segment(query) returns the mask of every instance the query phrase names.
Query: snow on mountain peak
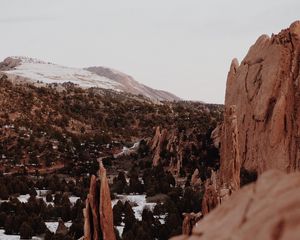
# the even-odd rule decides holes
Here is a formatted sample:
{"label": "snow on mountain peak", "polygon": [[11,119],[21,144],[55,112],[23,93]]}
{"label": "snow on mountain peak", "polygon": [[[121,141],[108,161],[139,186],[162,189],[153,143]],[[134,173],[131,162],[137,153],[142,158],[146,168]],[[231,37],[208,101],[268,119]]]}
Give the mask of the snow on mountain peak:
{"label": "snow on mountain peak", "polygon": [[89,88],[94,87],[113,90],[121,92],[127,92],[136,95],[143,95],[155,101],[162,101],[169,100],[167,101],[180,100],[177,96],[167,92],[153,89],[138,82],[128,75],[113,69],[101,67],[93,67],[85,69],[68,67],[59,65],[33,58],[20,56],[7,57],[3,62],[0,63],[0,70],[13,78],[21,79],[35,83],[43,83],[47,84],[54,83],[61,84],[67,82],[71,82],[78,85],[83,88]]}
{"label": "snow on mountain peak", "polygon": [[48,62],[35,58],[28,57],[24,56],[13,56],[9,57],[9,58],[17,60],[20,60],[22,64],[23,63],[29,63],[44,64],[53,64],[49,62]]}

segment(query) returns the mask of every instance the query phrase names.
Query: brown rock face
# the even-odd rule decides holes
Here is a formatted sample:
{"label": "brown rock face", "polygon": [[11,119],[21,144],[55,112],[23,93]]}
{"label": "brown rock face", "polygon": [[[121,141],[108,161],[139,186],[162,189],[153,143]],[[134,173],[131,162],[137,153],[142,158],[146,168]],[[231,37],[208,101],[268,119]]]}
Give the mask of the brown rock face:
{"label": "brown rock face", "polygon": [[[184,163],[183,162],[185,156],[186,158],[188,152],[191,153],[195,149],[199,150],[201,147],[201,143],[197,142],[195,138],[195,134],[192,133],[192,129],[188,132],[180,132],[176,129],[166,130],[168,129],[160,129],[160,127],[157,127],[153,138],[148,143],[152,152],[153,156],[152,161],[152,165],[155,166],[161,164],[166,167],[168,167],[171,172],[176,175],[179,174],[180,170]],[[189,161],[195,161],[195,155],[190,154]]]}
{"label": "brown rock face", "polygon": [[219,202],[219,199],[218,194],[216,190],[211,183],[210,185],[209,182],[206,182],[205,187],[205,191],[202,202],[202,214],[205,215],[207,214],[217,206],[218,206]]}
{"label": "brown rock face", "polygon": [[197,222],[201,219],[202,215],[201,213],[197,213],[191,212],[193,213],[184,213],[184,218],[182,226],[182,233],[185,235],[190,235],[192,231],[192,229],[196,223]]}
{"label": "brown rock face", "polygon": [[[177,174],[178,174],[182,165],[183,150],[184,150],[185,145],[182,140],[181,142],[181,137],[179,133],[174,130],[170,131],[166,129],[164,129],[160,130],[160,127],[157,127],[153,138],[150,142],[150,148],[153,153],[153,166],[157,166],[158,164],[169,165],[169,168],[172,173]],[[170,153],[171,155],[170,159],[168,159],[168,162],[165,162],[165,159],[162,159],[161,156],[164,151]]]}
{"label": "brown rock face", "polygon": [[115,236],[113,224],[113,214],[112,210],[110,194],[108,182],[106,175],[106,171],[101,162],[100,161],[100,166],[99,175],[100,181],[94,176],[91,177],[90,188],[89,193],[87,197],[86,203],[86,207],[84,210],[84,240],[96,240],[100,239],[109,240],[116,240]]}
{"label": "brown rock face", "polygon": [[200,188],[202,182],[200,176],[199,170],[197,169],[195,169],[195,170],[191,177],[191,186],[192,186],[194,190],[196,190]]}
{"label": "brown rock face", "polygon": [[235,239],[250,240],[254,239],[259,240],[294,240],[299,239],[300,233],[300,172],[294,173],[286,174],[277,170],[271,170],[261,175],[257,182],[248,185],[233,193],[230,198],[197,223],[193,230],[192,237],[181,236],[173,239],[208,240],[215,239],[222,240]]}
{"label": "brown rock face", "polygon": [[157,166],[160,162],[160,154],[163,149],[165,144],[167,140],[167,131],[166,129],[160,130],[160,127],[157,127],[155,133],[155,134],[152,140],[151,139],[150,148],[154,153],[153,158],[153,166]]}
{"label": "brown rock face", "polygon": [[[300,57],[300,21],[294,23],[288,28],[271,37],[261,36],[250,49],[247,55],[239,66],[237,60],[233,60],[228,75],[225,102],[224,122],[220,128],[215,130],[211,136],[217,146],[220,137],[221,163],[216,186],[210,180],[206,181],[204,198],[202,204],[202,213],[207,215],[194,226],[192,237],[180,236],[175,239],[207,240],[213,239],[223,240],[228,239],[288,240],[299,239],[300,233],[300,172],[292,173],[300,169],[300,77],[299,73]],[[241,172],[249,177],[254,173],[261,175],[257,181],[240,189]],[[211,211],[219,202],[223,203]]]}
{"label": "brown rock face", "polygon": [[292,172],[299,169],[300,159],[300,77],[299,73],[300,55],[300,22],[296,21],[288,28],[271,37],[262,35],[250,49],[244,60],[239,65],[237,60],[233,60],[228,76],[225,101],[225,111],[221,137],[221,169],[220,174],[221,182],[230,185],[234,191],[239,187],[240,168],[260,174],[269,169],[278,169],[287,172]]}

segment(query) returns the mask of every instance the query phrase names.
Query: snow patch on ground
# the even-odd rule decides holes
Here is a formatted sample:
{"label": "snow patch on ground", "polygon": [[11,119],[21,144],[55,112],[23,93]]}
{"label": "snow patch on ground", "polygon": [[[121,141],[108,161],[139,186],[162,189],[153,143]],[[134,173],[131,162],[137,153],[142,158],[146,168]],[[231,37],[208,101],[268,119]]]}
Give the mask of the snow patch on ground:
{"label": "snow patch on ground", "polygon": [[77,201],[78,199],[79,201],[80,197],[72,196],[70,196],[69,199],[72,205],[76,205],[75,204]]}
{"label": "snow patch on ground", "polygon": [[[57,222],[45,222],[46,226],[51,232],[55,233],[57,229],[59,222],[58,224],[58,220]],[[66,227],[70,228],[70,227],[72,224],[72,222],[70,221],[65,223],[64,223]]]}
{"label": "snow patch on ground", "polygon": [[[36,190],[37,194],[36,198],[39,199],[43,199],[43,201],[47,204],[55,205],[54,204],[53,202],[47,202],[46,199],[47,192],[50,190]],[[17,198],[20,202],[25,203],[27,203],[30,196],[31,195],[28,194],[24,195],[19,195]],[[73,195],[68,198],[73,206],[79,198],[80,200],[80,197],[74,196]],[[54,201],[55,194],[52,194],[52,197]]]}
{"label": "snow patch on ground", "polygon": [[116,195],[117,199],[112,200],[112,206],[114,206],[120,199],[124,204],[127,200],[128,201],[134,206],[132,208],[134,212],[136,219],[140,221],[142,220],[142,213],[144,208],[149,208],[152,212],[154,208],[156,204],[157,203],[148,203],[146,200],[146,195],[144,194],[140,195]]}
{"label": "snow patch on ground", "polygon": [[[18,235],[7,235],[5,234],[5,230],[1,229],[0,232],[0,240],[20,240],[20,236]],[[44,238],[38,237],[33,237],[32,240],[41,240]]]}
{"label": "snow patch on ground", "polygon": [[52,83],[56,83],[60,84],[66,82],[71,82],[79,85],[84,88],[97,87],[107,89],[112,89],[120,92],[120,84],[105,77],[103,77],[89,71],[83,69],[67,67],[41,61],[32,61],[21,59],[22,60],[21,64],[14,69],[15,70],[5,71],[5,73],[23,77],[29,79],[34,82]]}
{"label": "snow patch on ground", "polygon": [[16,198],[22,203],[27,203],[29,198],[30,198],[30,195],[28,194],[24,195],[20,195],[19,197]]}
{"label": "snow patch on ground", "polygon": [[124,226],[115,226],[119,233],[119,236],[122,236],[124,230]]}

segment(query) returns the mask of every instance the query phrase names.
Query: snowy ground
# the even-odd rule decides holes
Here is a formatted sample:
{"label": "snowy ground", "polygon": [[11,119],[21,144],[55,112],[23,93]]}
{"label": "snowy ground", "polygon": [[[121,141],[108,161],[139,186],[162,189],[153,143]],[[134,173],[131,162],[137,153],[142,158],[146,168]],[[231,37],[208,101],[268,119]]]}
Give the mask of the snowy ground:
{"label": "snowy ground", "polygon": [[58,83],[71,82],[75,84],[79,84],[82,88],[98,87],[106,89],[112,89],[120,92],[120,84],[117,82],[83,69],[67,67],[45,62],[38,60],[30,58],[18,57],[12,57],[22,61],[21,65],[17,66],[14,70],[6,71],[7,74],[11,74],[29,79],[34,82],[53,83]]}
{"label": "snowy ground", "polygon": [[[18,235],[7,235],[4,233],[5,231],[6,230],[0,229],[0,240],[20,240],[20,236]],[[59,223],[57,222],[45,222],[45,223],[47,227],[51,232],[55,233],[57,229]],[[69,228],[72,224],[72,222],[70,221],[65,223],[65,226]],[[38,237],[33,237],[32,240],[41,240],[44,238]]]}
{"label": "snowy ground", "polygon": [[114,206],[120,199],[124,204],[127,200],[128,201],[131,203],[133,211],[134,211],[136,219],[140,221],[142,220],[142,212],[144,208],[149,208],[152,212],[154,208],[156,204],[157,203],[150,203],[146,202],[146,195],[117,195],[117,199],[112,200],[112,206]]}
{"label": "snowy ground", "polygon": [[[136,219],[140,221],[142,220],[142,213],[144,208],[147,208],[153,212],[154,206],[155,208],[156,203],[151,203],[146,201],[146,195],[126,195],[120,194],[122,195],[116,195],[116,199],[112,200],[112,207],[120,200],[124,203],[127,201],[129,201],[132,206],[135,216]],[[116,226],[116,227],[121,237],[124,229],[124,223],[122,222],[121,226]],[[158,217],[161,224],[164,224],[166,215],[162,215]]]}
{"label": "snowy ground", "polygon": [[[59,223],[57,222],[45,222],[45,223],[47,227],[51,232],[55,233],[57,229]],[[70,221],[65,223],[64,223],[66,227],[70,228],[70,227],[72,224],[72,222]]]}
{"label": "snowy ground", "polygon": [[[46,204],[48,204],[54,205],[53,201],[48,203],[46,200],[46,195],[48,191],[49,190],[36,190],[37,194],[36,198],[42,198]],[[19,197],[17,197],[20,202],[24,203],[28,202],[28,200],[30,197],[30,195],[28,194],[24,195],[20,195]],[[78,199],[81,199],[78,197],[74,196],[70,196],[69,199],[72,205],[74,205]],[[53,193],[52,197],[54,200],[54,196],[55,196]]]}
{"label": "snowy ground", "polygon": [[[7,235],[3,232],[5,231],[1,229],[0,232],[0,240],[20,240],[20,236],[18,235]],[[41,240],[44,238],[37,237],[33,237],[32,240]]]}

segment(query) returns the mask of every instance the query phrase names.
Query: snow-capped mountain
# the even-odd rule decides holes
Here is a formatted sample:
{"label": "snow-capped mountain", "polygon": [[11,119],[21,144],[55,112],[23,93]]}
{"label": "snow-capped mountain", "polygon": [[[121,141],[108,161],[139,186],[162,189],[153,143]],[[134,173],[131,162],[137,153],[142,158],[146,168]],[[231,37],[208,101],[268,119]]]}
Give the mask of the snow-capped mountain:
{"label": "snow-capped mountain", "polygon": [[140,94],[155,101],[161,101],[168,100],[166,101],[181,100],[176,96],[167,92],[159,90],[156,90],[139,83],[130,76],[112,69],[101,67],[91,67],[86,69],[67,67],[47,62],[32,58],[24,57],[9,57],[0,63],[0,71],[4,72],[14,78],[30,81],[35,83],[39,82],[46,83],[58,83],[71,82],[78,85],[83,88],[95,87],[131,93],[136,95]]}

